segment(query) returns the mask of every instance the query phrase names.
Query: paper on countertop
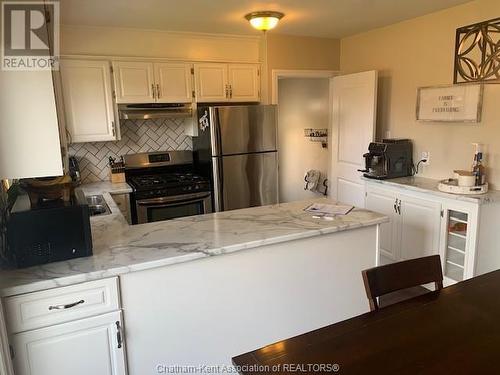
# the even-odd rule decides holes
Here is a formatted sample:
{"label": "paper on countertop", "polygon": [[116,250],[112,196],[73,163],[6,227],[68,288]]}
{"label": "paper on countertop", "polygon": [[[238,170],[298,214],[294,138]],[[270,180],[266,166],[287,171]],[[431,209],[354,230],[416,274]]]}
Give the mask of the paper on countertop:
{"label": "paper on countertop", "polygon": [[318,203],[314,203],[304,209],[304,211],[311,213],[323,215],[345,215],[349,213],[354,207],[354,206],[341,205],[327,204]]}

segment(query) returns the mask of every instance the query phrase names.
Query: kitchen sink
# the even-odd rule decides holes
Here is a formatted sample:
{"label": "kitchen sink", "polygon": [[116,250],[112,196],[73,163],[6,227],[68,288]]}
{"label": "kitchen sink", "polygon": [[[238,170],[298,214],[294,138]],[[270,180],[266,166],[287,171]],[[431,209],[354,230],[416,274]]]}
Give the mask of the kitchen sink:
{"label": "kitchen sink", "polygon": [[89,207],[90,215],[93,216],[102,216],[111,214],[111,211],[104,198],[102,195],[92,195],[86,197],[87,202]]}

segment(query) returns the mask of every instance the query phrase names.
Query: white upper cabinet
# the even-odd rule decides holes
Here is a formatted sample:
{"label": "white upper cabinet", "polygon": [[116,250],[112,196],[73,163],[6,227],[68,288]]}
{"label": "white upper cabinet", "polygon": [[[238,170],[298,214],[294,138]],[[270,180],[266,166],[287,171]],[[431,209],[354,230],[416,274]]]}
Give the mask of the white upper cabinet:
{"label": "white upper cabinet", "polygon": [[112,141],[117,140],[117,123],[115,118],[116,114],[113,98],[110,65],[109,61],[81,60],[62,60],[60,67],[62,87],[66,121],[66,126],[70,135],[70,142],[76,143],[81,142]]}
{"label": "white upper cabinet", "polygon": [[63,174],[63,167],[60,144],[53,80],[51,71],[0,71],[0,179],[5,178],[18,179],[16,178],[57,176]]}
{"label": "white upper cabinet", "polygon": [[113,61],[113,70],[116,92],[116,103],[150,103],[154,101],[156,88],[154,77],[154,72],[153,63],[149,62],[137,62]]}
{"label": "white upper cabinet", "polygon": [[131,62],[125,61],[113,61],[113,70],[116,89],[116,103],[184,103],[192,101],[192,89],[191,64],[181,63],[157,62],[159,63],[136,61]]}
{"label": "white upper cabinet", "polygon": [[154,63],[154,73],[156,84],[156,89],[155,93],[157,102],[168,103],[188,103],[192,101],[192,90],[191,67],[189,64],[177,63]]}
{"label": "white upper cabinet", "polygon": [[222,64],[208,63],[206,64],[195,64],[194,68],[195,72],[196,92],[196,100],[199,102],[220,102],[227,101],[229,93],[228,80],[228,64]]}
{"label": "white upper cabinet", "polygon": [[258,65],[252,64],[231,64],[228,66],[229,82],[229,96],[231,101],[238,102],[254,102],[260,100],[260,82],[259,69]]}
{"label": "white upper cabinet", "polygon": [[196,102],[256,102],[260,101],[260,77],[258,64],[232,64],[205,63],[201,64],[195,64]]}

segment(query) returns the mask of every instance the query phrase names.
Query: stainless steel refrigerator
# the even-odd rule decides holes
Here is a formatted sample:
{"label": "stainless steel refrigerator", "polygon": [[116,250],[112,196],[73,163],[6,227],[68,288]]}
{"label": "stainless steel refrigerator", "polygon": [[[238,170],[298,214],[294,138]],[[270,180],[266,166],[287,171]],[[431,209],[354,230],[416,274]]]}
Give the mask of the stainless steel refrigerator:
{"label": "stainless steel refrigerator", "polygon": [[273,204],[278,202],[278,162],[277,139],[277,107],[273,105],[249,105],[245,106],[224,106],[202,107],[198,108],[198,136],[193,138],[194,157],[200,172],[211,178],[213,191],[213,205],[216,211],[225,211],[234,209]]}

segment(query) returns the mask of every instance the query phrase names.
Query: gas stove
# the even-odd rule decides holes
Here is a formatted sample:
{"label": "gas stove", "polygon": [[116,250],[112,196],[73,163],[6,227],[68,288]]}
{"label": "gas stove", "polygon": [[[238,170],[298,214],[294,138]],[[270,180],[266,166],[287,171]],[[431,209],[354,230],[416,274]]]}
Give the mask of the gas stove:
{"label": "gas stove", "polygon": [[132,177],[131,181],[137,188],[141,189],[153,187],[169,187],[173,185],[180,184],[198,183],[204,181],[203,177],[190,173],[186,173],[172,172],[174,173],[157,174],[153,174],[141,176]]}
{"label": "gas stove", "polygon": [[195,173],[192,155],[191,151],[172,151],[170,152],[159,152],[128,155],[124,156],[126,180],[133,189],[131,196],[131,202],[132,220],[134,224],[163,220],[211,212],[212,203],[209,179]]}
{"label": "gas stove", "polygon": [[158,174],[152,174],[131,176],[128,180],[129,184],[133,187],[138,197],[145,197],[172,196],[189,193],[203,191],[209,191],[210,188],[208,180],[198,175],[188,172],[166,172]]}

